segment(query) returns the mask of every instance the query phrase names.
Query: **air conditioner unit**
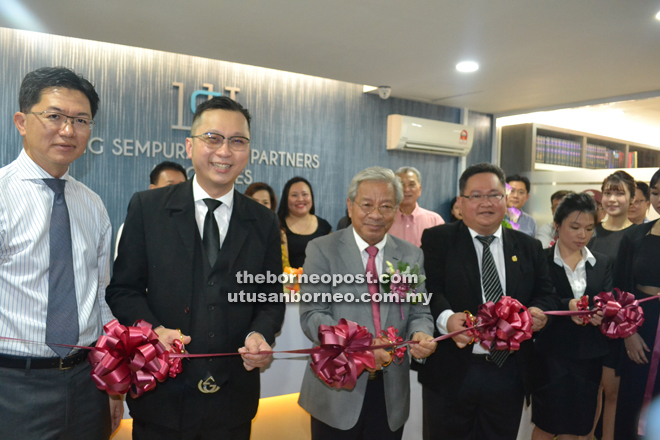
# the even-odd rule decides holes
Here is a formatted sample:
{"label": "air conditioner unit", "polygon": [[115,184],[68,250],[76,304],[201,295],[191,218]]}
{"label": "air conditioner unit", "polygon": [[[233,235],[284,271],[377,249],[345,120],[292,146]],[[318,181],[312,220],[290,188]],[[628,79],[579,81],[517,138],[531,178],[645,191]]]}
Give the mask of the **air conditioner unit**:
{"label": "air conditioner unit", "polygon": [[472,148],[474,133],[474,127],[428,119],[393,114],[388,116],[387,127],[387,150],[397,150],[456,156],[467,156]]}

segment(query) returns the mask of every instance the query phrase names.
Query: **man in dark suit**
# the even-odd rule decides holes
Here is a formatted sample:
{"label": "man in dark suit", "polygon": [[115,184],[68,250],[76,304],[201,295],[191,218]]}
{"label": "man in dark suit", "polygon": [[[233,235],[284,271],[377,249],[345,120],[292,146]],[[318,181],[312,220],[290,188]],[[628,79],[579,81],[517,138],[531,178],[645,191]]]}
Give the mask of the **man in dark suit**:
{"label": "man in dark suit", "polygon": [[183,373],[135,399],[128,398],[128,404],[134,420],[133,435],[136,439],[228,438],[249,440],[251,421],[256,412],[259,396],[259,368],[270,362],[271,356],[257,353],[269,350],[283,321],[284,303],[229,303],[229,294],[240,292],[281,292],[281,284],[258,284],[250,280],[237,280],[237,273],[261,274],[281,272],[281,247],[278,223],[273,212],[234,190],[234,182],[245,167],[249,159],[250,114],[239,104],[225,97],[216,97],[200,105],[195,113],[190,136],[185,143],[196,173],[195,178],[181,184],[134,194],[130,203],[111,283],[107,290],[107,300],[114,314],[122,324],[131,325],[140,318],[152,324],[162,343],[168,348],[176,340],[181,339],[190,353],[240,352],[242,357],[200,358],[183,361]]}
{"label": "man in dark suit", "polygon": [[[528,308],[533,318],[533,331],[539,331],[548,320],[541,310],[557,307],[558,303],[549,275],[548,265],[539,241],[517,231],[502,228],[502,221],[506,212],[505,176],[501,169],[491,164],[484,163],[468,167],[459,180],[461,221],[428,229],[423,234],[422,241],[429,293],[433,293],[431,311],[441,335],[464,328],[466,309],[476,316],[479,305],[504,295],[515,298]],[[424,426],[425,439],[515,440],[517,435],[524,397],[531,389],[531,363],[533,352],[532,340],[524,341],[518,351],[506,356],[492,354],[478,345],[469,346],[472,337],[462,334],[439,343],[436,351],[419,370],[419,381],[423,384]]]}
{"label": "man in dark suit", "polygon": [[[388,261],[395,267],[400,263],[408,263],[412,269],[418,263],[422,274],[424,264],[422,252],[410,243],[387,234],[403,196],[402,184],[392,171],[381,167],[371,167],[356,174],[349,187],[347,205],[353,225],[336,233],[313,240],[307,245],[304,272],[307,276],[342,275],[346,278],[337,283],[301,283],[301,293],[331,293],[334,299],[343,294],[357,298],[359,302],[313,302],[300,304],[301,325],[308,338],[317,344],[319,325],[336,325],[342,317],[367,327],[374,336],[374,344],[386,344],[379,337],[381,329],[396,328],[402,338],[416,340],[420,343],[410,345],[410,354],[416,359],[427,358],[437,346],[432,337],[433,322],[427,305],[420,301],[413,304],[403,299],[401,303],[369,301],[370,295],[385,293],[377,281],[370,285],[364,274],[382,275]],[[398,362],[392,362],[392,357],[383,349],[374,350],[376,367],[371,373],[363,372],[352,390],[331,388],[308,368],[303,379],[299,403],[312,417],[312,440],[359,439],[397,440],[401,438],[404,424],[408,417],[410,396],[409,361],[408,353]],[[426,292],[422,283],[418,291]]]}

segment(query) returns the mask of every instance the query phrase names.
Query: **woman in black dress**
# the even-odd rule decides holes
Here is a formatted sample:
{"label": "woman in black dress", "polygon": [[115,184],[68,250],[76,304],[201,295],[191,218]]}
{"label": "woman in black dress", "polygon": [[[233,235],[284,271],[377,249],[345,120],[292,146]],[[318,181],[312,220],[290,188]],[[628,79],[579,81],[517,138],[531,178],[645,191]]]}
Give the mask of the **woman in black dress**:
{"label": "woman in black dress", "polygon": [[[628,210],[633,201],[636,189],[636,185],[632,176],[624,171],[616,171],[604,180],[601,188],[602,192],[602,198],[601,202],[606,214],[605,220],[596,226],[594,235],[588,245],[589,249],[608,255],[616,265],[620,242],[628,229],[637,227],[628,218]],[[622,356],[623,345],[621,340],[609,340],[609,352],[603,363],[602,385],[604,400],[602,415],[602,436],[598,439],[605,440],[614,440],[614,423],[620,379],[616,372],[619,368]],[[599,392],[599,407],[598,412],[600,415],[600,407],[601,397]]]}
{"label": "woman in black dress", "polygon": [[277,213],[280,221],[281,228],[285,231],[287,239],[290,265],[294,268],[302,267],[305,259],[306,246],[312,239],[329,234],[332,228],[327,221],[315,215],[314,199],[311,184],[305,179],[301,177],[294,177],[285,184]]}
{"label": "woman in black dress", "polygon": [[[637,333],[625,339],[625,352],[620,368],[621,378],[619,396],[616,412],[615,439],[637,439],[639,416],[642,409],[658,327],[660,312],[660,301],[656,300],[640,304],[644,312],[644,322]],[[637,226],[624,236],[620,246],[614,279],[615,286],[625,291],[633,293],[638,300],[660,294],[660,224],[657,220]],[[650,202],[656,211],[660,213],[660,169],[653,176],[650,183]],[[656,375],[655,383],[651,383],[651,398],[660,394],[660,375]]]}
{"label": "woman in black dress", "polygon": [[[532,401],[533,440],[572,439],[589,434],[592,429],[595,417],[603,360],[608,351],[608,344],[598,327],[602,321],[602,313],[598,313],[585,325],[581,317],[554,316],[535,340],[536,356],[536,375]],[[603,291],[610,291],[612,287],[612,262],[605,254],[590,251],[586,246],[592,236],[595,225],[596,207],[593,199],[589,195],[572,193],[566,196],[556,209],[554,217],[555,228],[558,235],[557,244],[545,250],[549,263],[551,277],[564,309],[577,310],[577,303],[583,295],[589,295],[589,303],[593,306],[593,297]]]}

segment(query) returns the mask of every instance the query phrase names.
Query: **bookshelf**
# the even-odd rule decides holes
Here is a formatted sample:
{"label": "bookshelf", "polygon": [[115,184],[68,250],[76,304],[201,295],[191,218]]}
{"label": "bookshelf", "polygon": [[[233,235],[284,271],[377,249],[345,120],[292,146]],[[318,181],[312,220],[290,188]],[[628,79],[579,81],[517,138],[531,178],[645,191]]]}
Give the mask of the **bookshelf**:
{"label": "bookshelf", "polygon": [[654,147],[598,135],[534,123],[518,124],[501,127],[501,165],[506,175],[538,170],[559,171],[557,170],[591,169],[660,167],[660,150]]}

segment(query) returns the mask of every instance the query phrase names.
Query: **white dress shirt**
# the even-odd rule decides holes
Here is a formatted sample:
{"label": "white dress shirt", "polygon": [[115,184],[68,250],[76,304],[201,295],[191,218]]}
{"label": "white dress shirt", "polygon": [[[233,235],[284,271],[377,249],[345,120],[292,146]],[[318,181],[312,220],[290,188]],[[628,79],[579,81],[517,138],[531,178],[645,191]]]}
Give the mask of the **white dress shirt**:
{"label": "white dress shirt", "polygon": [[[489,247],[495,263],[502,288],[503,295],[506,295],[506,279],[505,260],[503,246],[502,229],[501,225],[493,235],[495,238],[492,242]],[[479,268],[480,275],[482,271],[483,245],[476,237],[481,235],[470,228],[468,228],[476,252]],[[437,327],[441,334],[448,334],[447,326],[447,322],[450,316],[457,312],[450,310],[444,310],[438,317],[436,321]],[[484,349],[478,344],[473,344],[473,354],[488,354],[488,351]],[[486,302],[482,283],[482,303]]]}
{"label": "white dress shirt", "polygon": [[[223,203],[214,211],[214,215],[218,224],[220,239],[220,246],[221,248],[228,230],[233,208],[234,194],[234,187],[233,184],[231,190],[226,194],[219,198],[215,199]],[[195,216],[201,238],[203,239],[204,229],[204,223],[208,208],[202,199],[209,198],[213,199],[202,188],[199,184],[196,175],[193,179],[193,194],[195,206]]]}
{"label": "white dress shirt", "polygon": [[[353,228],[353,233],[358,247],[360,251],[365,273],[368,261],[369,255],[366,250],[370,245],[360,237],[358,233]],[[384,255],[383,249],[386,244],[387,238],[387,234],[385,234],[384,238],[378,243],[374,245],[378,248],[378,252],[375,261],[376,267],[379,271],[378,275],[382,275]]]}
{"label": "white dress shirt", "polygon": [[556,265],[564,268],[568,280],[572,289],[573,295],[575,299],[579,299],[583,296],[587,286],[586,271],[586,263],[589,262],[593,268],[596,263],[596,259],[587,247],[582,248],[581,251],[582,258],[578,263],[574,271],[566,264],[561,256],[558,243],[555,247],[553,261]]}
{"label": "white dress shirt", "polygon": [[[50,242],[49,237],[50,218],[55,194],[41,179],[53,177],[35,163],[22,149],[19,158],[0,170],[0,336],[39,342],[45,342],[47,310],[48,312]],[[109,282],[111,245],[111,225],[105,208],[99,196],[67,174],[61,177],[66,180],[65,195],[70,220],[75,287],[78,310],[79,338],[77,345],[90,345],[96,342],[102,331],[102,326],[114,318],[105,300],[105,289]],[[56,357],[55,353],[45,344],[0,340],[0,354],[35,357]]]}

